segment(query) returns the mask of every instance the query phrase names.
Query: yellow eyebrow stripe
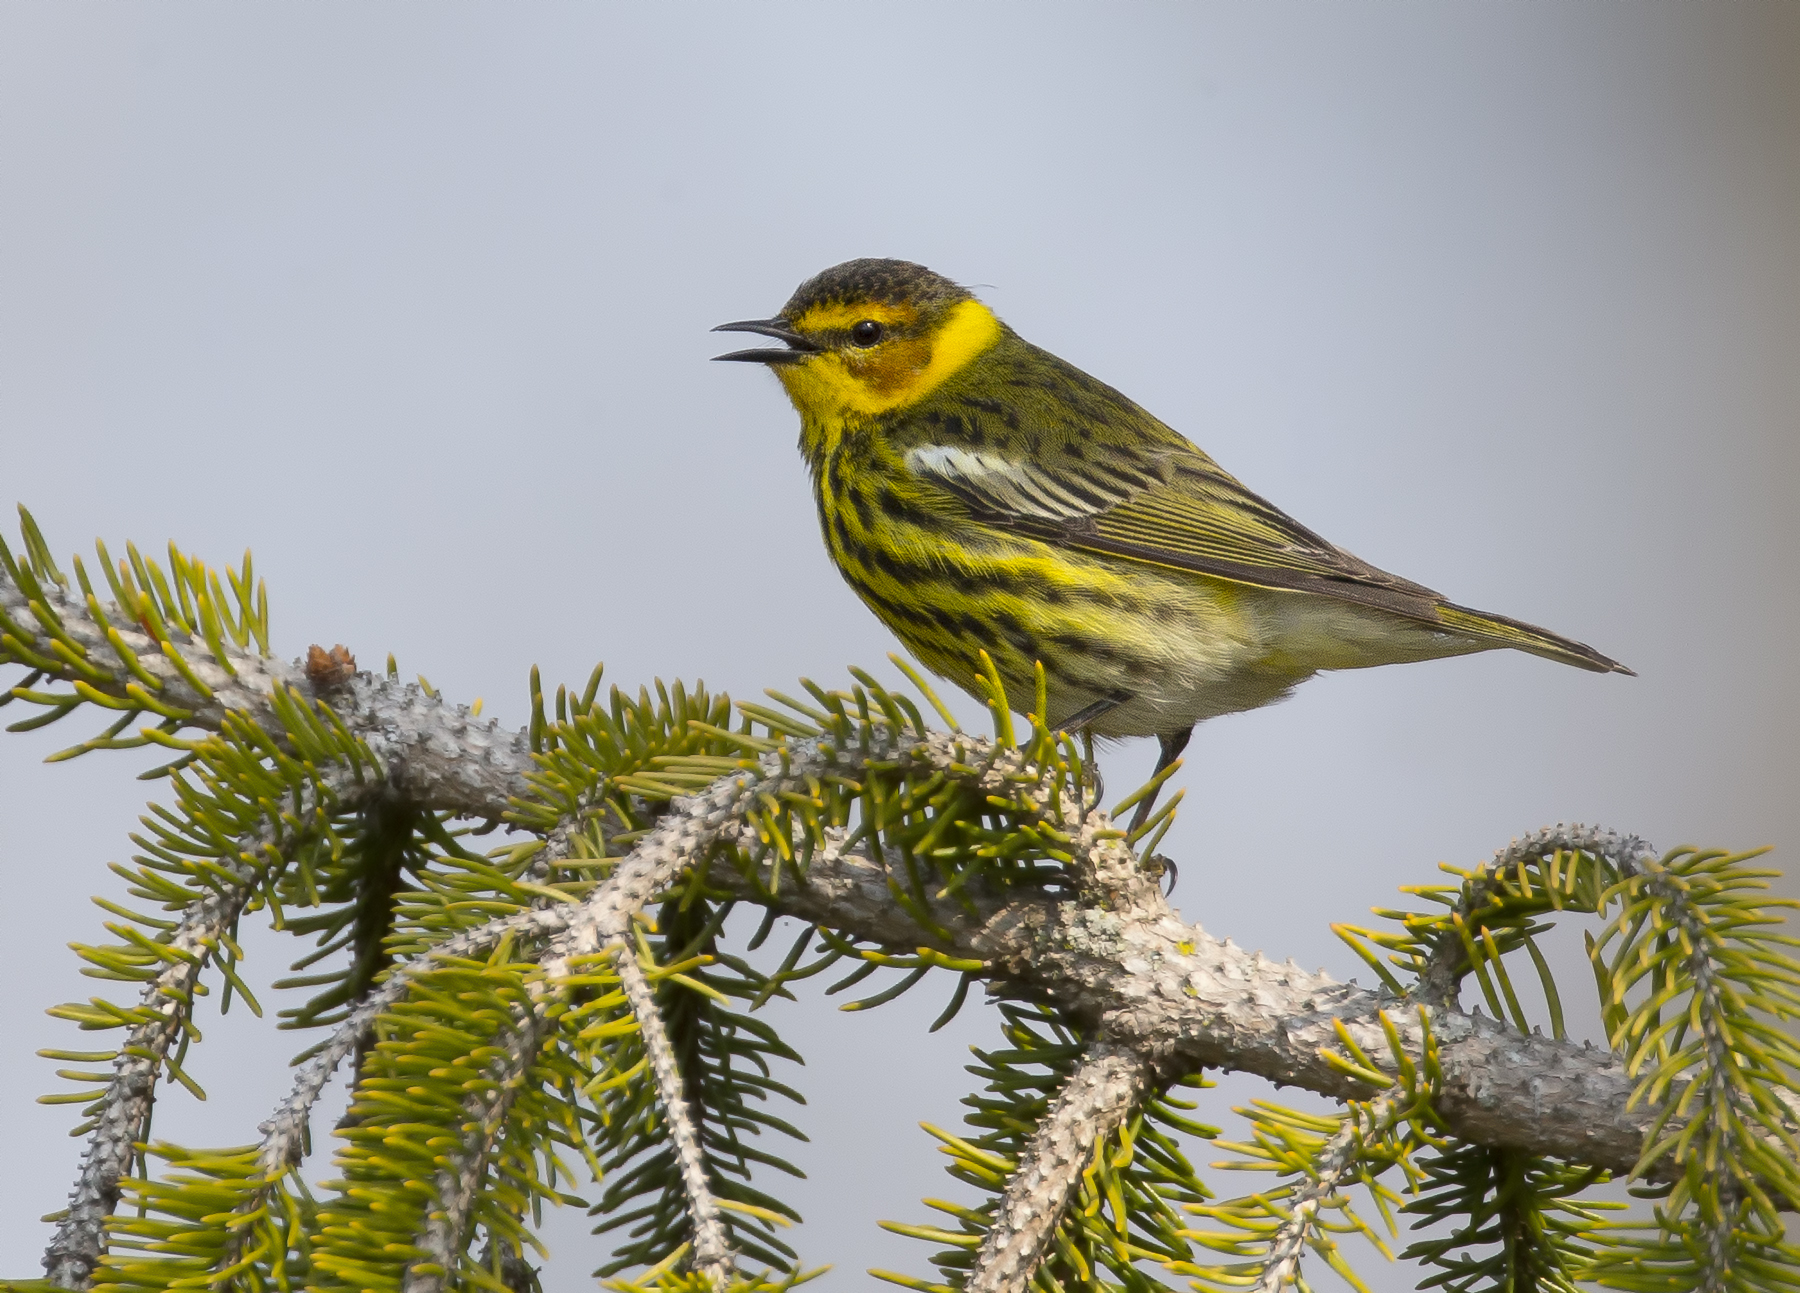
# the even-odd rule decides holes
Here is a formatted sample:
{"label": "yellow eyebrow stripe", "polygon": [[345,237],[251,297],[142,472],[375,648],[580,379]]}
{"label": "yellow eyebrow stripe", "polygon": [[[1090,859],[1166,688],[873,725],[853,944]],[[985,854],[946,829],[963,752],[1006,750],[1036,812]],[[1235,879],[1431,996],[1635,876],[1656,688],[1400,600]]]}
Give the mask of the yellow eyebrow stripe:
{"label": "yellow eyebrow stripe", "polygon": [[912,306],[880,302],[840,303],[818,305],[806,311],[793,322],[793,326],[802,333],[809,333],[847,329],[861,320],[873,320],[888,325],[909,324],[917,318],[917,310]]}

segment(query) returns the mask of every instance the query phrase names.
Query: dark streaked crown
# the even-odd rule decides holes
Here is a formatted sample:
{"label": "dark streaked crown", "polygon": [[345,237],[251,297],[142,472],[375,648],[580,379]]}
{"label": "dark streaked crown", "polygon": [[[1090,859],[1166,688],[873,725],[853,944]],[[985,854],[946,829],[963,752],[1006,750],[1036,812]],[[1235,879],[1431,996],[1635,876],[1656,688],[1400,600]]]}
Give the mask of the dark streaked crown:
{"label": "dark streaked crown", "polygon": [[803,282],[783,308],[781,317],[797,320],[805,311],[821,305],[873,301],[895,304],[910,303],[929,313],[962,300],[971,299],[973,293],[921,265],[899,259],[861,258],[836,265]]}

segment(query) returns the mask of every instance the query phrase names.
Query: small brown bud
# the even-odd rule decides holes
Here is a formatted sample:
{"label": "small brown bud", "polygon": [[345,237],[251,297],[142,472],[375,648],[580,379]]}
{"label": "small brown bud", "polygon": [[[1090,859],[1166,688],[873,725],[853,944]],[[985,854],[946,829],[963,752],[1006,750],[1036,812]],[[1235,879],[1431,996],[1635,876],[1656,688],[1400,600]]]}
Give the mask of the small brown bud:
{"label": "small brown bud", "polygon": [[318,644],[309,646],[304,668],[307,677],[317,692],[323,693],[341,686],[349,681],[356,673],[356,662],[354,656],[341,644],[336,645],[328,652]]}

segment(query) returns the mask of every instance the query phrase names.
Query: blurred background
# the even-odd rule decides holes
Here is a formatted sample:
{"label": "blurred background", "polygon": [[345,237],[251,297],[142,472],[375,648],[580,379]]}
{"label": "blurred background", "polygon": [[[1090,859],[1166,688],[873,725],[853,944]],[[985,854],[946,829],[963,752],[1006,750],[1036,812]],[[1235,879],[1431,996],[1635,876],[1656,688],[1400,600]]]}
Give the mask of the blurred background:
{"label": "blurred background", "polygon": [[[1657,844],[1800,847],[1800,688],[1790,661],[1800,625],[1800,7],[1712,4],[571,5],[0,5],[0,502],[30,505],[58,552],[172,538],[216,563],[254,547],[283,656],[338,642],[520,724],[532,663],[550,680],[697,678],[741,696],[882,663],[895,644],[832,571],[818,538],[790,408],[767,373],[711,363],[717,321],[772,314],[803,277],[849,256],[905,256],[972,285],[1019,331],[1131,394],[1295,516],[1361,556],[1473,605],[1554,627],[1631,664],[1641,677],[1597,677],[1510,652],[1315,680],[1286,705],[1207,724],[1188,753],[1185,810],[1170,840],[1183,916],[1235,941],[1350,977],[1360,966],[1327,929],[1545,823],[1577,819],[1639,832]],[[129,755],[40,764],[93,723],[0,739],[4,1096],[14,1170],[0,1179],[0,1275],[30,1276],[76,1167],[72,1109],[27,1104],[57,1083],[36,1048],[84,1044],[44,1007],[97,992],[63,944],[94,940],[146,793]],[[808,1217],[794,1241],[831,1290],[866,1285],[870,1265],[926,1273],[930,1246],[876,1230],[876,1219],[926,1220],[919,1196],[953,1192],[918,1121],[957,1125],[967,1046],[997,1040],[983,1008],[927,1038],[941,991],[847,1016],[816,996],[777,1013],[807,1056],[803,1185],[783,1190]],[[241,1009],[205,1024],[204,1107],[176,1090],[158,1114],[157,1135],[207,1145],[252,1141],[302,1038],[271,1038]],[[578,1290],[605,1252],[574,1212],[551,1219],[547,1289]],[[1123,792],[1149,768],[1147,741],[1108,754],[1109,784]],[[252,941],[261,984],[299,952],[269,936]],[[1199,1116],[1222,1121],[1254,1084],[1226,1084]],[[1571,996],[1589,980],[1578,955],[1563,955]]]}

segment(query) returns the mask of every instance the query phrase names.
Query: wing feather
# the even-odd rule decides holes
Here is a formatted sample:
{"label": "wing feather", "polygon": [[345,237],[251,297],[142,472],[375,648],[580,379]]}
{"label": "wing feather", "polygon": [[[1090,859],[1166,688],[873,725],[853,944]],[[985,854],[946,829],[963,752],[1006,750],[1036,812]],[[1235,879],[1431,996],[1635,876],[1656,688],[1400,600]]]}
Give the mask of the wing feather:
{"label": "wing feather", "polygon": [[1333,545],[1239,483],[1198,450],[1184,443],[1147,453],[1111,452],[1104,462],[1041,450],[1028,458],[943,444],[919,444],[906,452],[907,465],[919,476],[958,497],[978,519],[1086,550],[1267,587],[1329,594],[1436,621],[1437,592],[1374,567]]}
{"label": "wing feather", "polygon": [[1111,387],[1007,331],[984,359],[980,383],[961,390],[954,380],[940,391],[931,409],[906,412],[883,428],[915,476],[959,501],[974,520],[1082,550],[1260,587],[1307,592],[1382,609],[1422,623],[1599,671],[1628,670],[1591,648],[1534,626],[1456,606],[1431,589],[1374,567],[1329,542],[1238,482],[1197,447]]}

